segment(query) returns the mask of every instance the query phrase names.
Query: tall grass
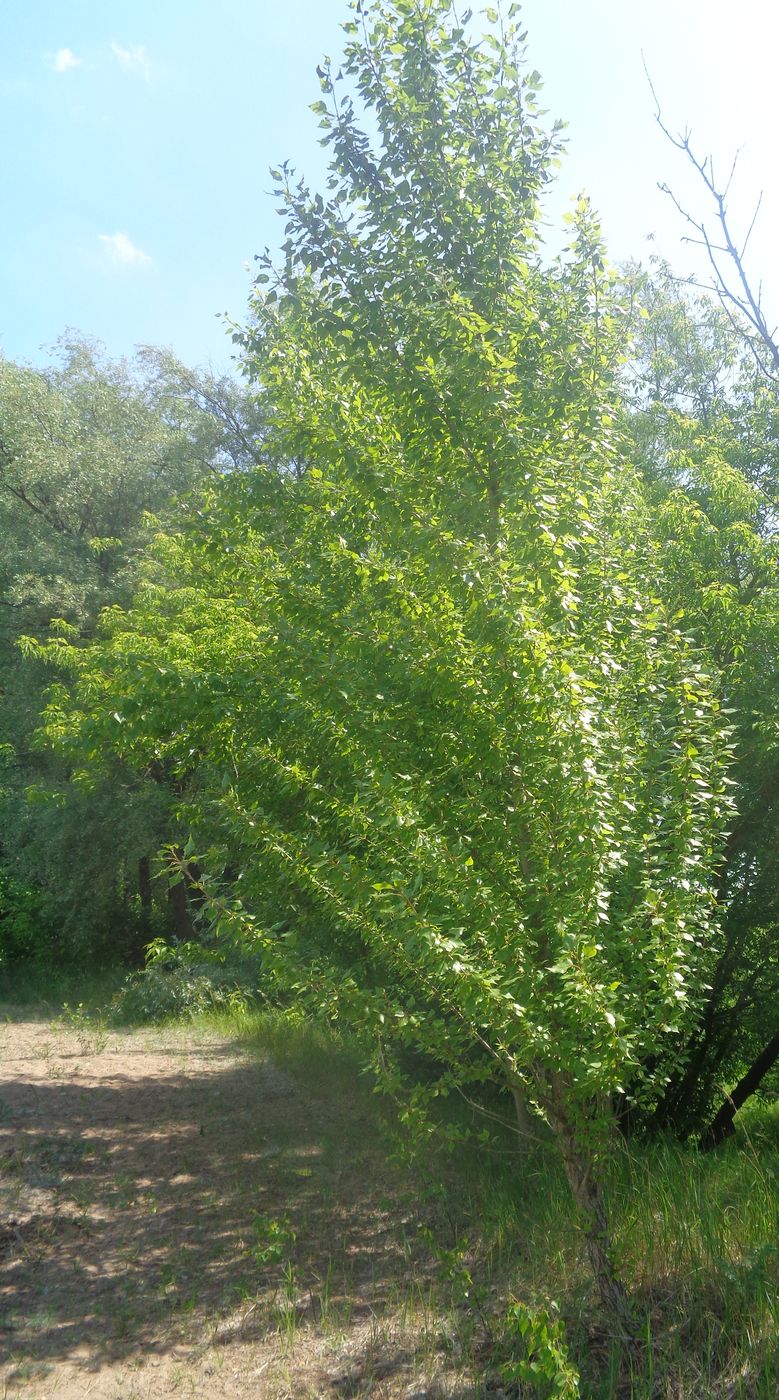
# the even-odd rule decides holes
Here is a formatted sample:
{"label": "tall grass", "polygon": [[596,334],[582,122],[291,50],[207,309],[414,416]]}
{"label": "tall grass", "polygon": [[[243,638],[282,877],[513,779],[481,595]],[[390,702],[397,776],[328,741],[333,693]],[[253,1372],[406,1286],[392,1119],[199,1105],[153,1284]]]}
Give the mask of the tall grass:
{"label": "tall grass", "polygon": [[[533,1143],[511,1131],[511,1104],[496,1105],[508,1120],[505,1131],[495,1126],[491,1144],[431,1148],[428,1162],[414,1165],[415,1180],[434,1223],[429,1244],[441,1260],[435,1300],[441,1314],[452,1314],[471,1348],[471,1360],[487,1368],[505,1340],[507,1310],[513,1300],[565,1322],[570,1353],[581,1373],[581,1395],[600,1400],[620,1396],[651,1400],[661,1396],[681,1400],[776,1400],[779,1395],[779,1107],[753,1104],[734,1142],[706,1155],[670,1140],[654,1144],[616,1143],[608,1167],[608,1194],[619,1262],[633,1299],[645,1345],[627,1351],[605,1331],[596,1306],[567,1183],[543,1123]],[[359,1135],[365,1137],[367,1110],[377,1139],[392,1140],[393,1108],[371,1093],[370,1081],[360,1074],[358,1050],[331,1030],[314,1027],[293,1014],[247,1011],[209,1018],[209,1023],[285,1068],[319,1097],[360,1102]],[[472,1110],[452,1103],[444,1111],[462,1120]],[[536,1392],[524,1385],[521,1395],[545,1394],[543,1377]],[[359,1143],[342,1142],[343,1151],[358,1150]]]}

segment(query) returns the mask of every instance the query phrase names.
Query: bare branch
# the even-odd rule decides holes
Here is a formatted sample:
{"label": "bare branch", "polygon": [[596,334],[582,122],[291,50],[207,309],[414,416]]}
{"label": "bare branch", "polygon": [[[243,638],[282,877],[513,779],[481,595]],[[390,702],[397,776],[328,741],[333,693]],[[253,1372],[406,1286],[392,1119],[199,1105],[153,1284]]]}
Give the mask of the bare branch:
{"label": "bare branch", "polygon": [[[675,135],[664,122],[658,97],[645,61],[644,69],[656,108],[655,120],[668,141],[685,156],[696,172],[714,203],[714,214],[722,241],[713,238],[705,221],[694,217],[665,183],[659,189],[669,197],[680,215],[698,236],[685,236],[685,241],[705,248],[712,273],[712,281],[708,289],[715,292],[735,328],[746,341],[762,373],[770,380],[779,383],[779,347],[776,330],[771,330],[762,307],[762,283],[755,290],[745,269],[744,258],[762,203],[761,194],[740,250],[731,229],[727,206],[727,199],[737,168],[739,152],[735,155],[725,184],[721,187],[717,184],[712,155],[702,158],[693,151],[690,129]],[[726,259],[724,268],[719,259]]]}

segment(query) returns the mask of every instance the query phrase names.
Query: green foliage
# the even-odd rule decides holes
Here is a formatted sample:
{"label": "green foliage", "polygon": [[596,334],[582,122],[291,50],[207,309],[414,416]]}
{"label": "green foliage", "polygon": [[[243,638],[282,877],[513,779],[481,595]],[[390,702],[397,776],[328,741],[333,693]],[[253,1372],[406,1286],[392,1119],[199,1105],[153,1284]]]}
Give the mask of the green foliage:
{"label": "green foliage", "polygon": [[504,1381],[518,1384],[541,1400],[551,1400],[555,1396],[562,1400],[576,1400],[580,1393],[578,1371],[569,1358],[562,1321],[552,1318],[546,1309],[531,1307],[515,1298],[508,1307],[505,1326],[506,1340],[512,1338],[514,1355],[501,1364],[500,1371]]}
{"label": "green foliage", "polygon": [[182,967],[161,969],[157,966],[129,974],[122,989],[115,994],[111,1006],[111,1018],[118,1024],[148,1024],[189,1017],[211,1011],[226,1010],[246,1005],[251,997],[251,991],[236,984],[234,978],[208,966],[187,965]]}
{"label": "green foliage", "polygon": [[46,918],[43,901],[39,892],[15,878],[0,865],[0,966],[6,966],[11,963],[46,959],[50,956],[53,933]]}
{"label": "green foliage", "polygon": [[610,367],[619,351],[618,308],[586,205],[577,210],[571,249],[551,270],[538,258],[537,206],[558,141],[538,122],[534,75],[522,76],[516,28],[476,47],[451,23],[448,5],[384,5],[347,29],[344,77],[374,112],[380,139],[376,153],[326,69],[320,113],[333,158],[327,201],[284,179],[277,190],[288,212],[287,264],[253,301],[254,327],[242,339],[249,368],[264,386],[270,460],[312,463],[301,482],[270,472],[216,493],[202,528],[161,545],[166,585],[150,584],[133,614],[108,617],[106,644],[72,656],[81,710],[57,696],[48,710],[48,734],[95,761],[108,747],[128,766],[162,763],[190,789],[186,813],[208,870],[238,865],[243,885],[222,916],[263,948],[269,973],[370,1034],[391,1081],[387,1042],[417,1047],[440,1061],[445,1084],[496,1071],[528,1092],[559,1123],[572,1113],[581,1132],[595,1104],[686,1025],[698,995],[696,950],[708,935],[726,756],[713,694],[695,656],[645,585],[653,559],[637,483],[615,451]]}
{"label": "green foliage", "polygon": [[246,1010],[258,1000],[261,968],[257,961],[234,954],[228,957],[222,952],[197,944],[173,946],[158,938],[147,948],[147,965],[143,970],[129,974],[122,987],[115,992],[110,1003],[110,1017],[116,1024],[145,1024],[192,1017],[215,1012],[233,1012]]}
{"label": "green foliage", "polygon": [[683,1134],[703,1125],[716,1097],[737,1078],[774,1032],[779,978],[777,954],[779,777],[776,724],[779,707],[779,543],[776,526],[779,491],[779,407],[775,385],[766,382],[729,317],[714,302],[678,285],[661,264],[650,274],[633,274],[631,288],[642,313],[636,322],[636,351],[628,383],[630,413],[626,421],[654,501],[653,522],[659,544],[659,585],[668,602],[705,648],[734,728],[736,816],[717,890],[724,914],[722,939],[712,948],[707,980],[712,985],[701,1025],[691,1042],[688,1071],[675,1079],[663,1110],[663,1118]]}
{"label": "green foliage", "polygon": [[[30,955],[51,965],[133,963],[141,959],[143,946],[157,926],[165,926],[166,910],[159,896],[149,918],[141,907],[138,894],[137,861],[147,850],[154,849],[165,832],[170,801],[151,784],[142,787],[116,771],[85,787],[68,767],[47,763],[43,754],[35,779],[20,790],[10,783],[2,809],[15,820],[4,843],[4,856],[12,871],[10,879],[24,882],[33,893],[37,913]],[[29,755],[34,763],[37,749]]]}
{"label": "green foliage", "polygon": [[8,586],[6,605],[22,614],[18,628],[36,634],[61,617],[80,628],[91,626],[98,609],[110,600],[126,596],[133,569],[132,557],[143,536],[145,515],[165,510],[175,496],[195,485],[209,470],[214,449],[212,423],[203,413],[197,425],[192,413],[172,415],[170,397],[164,408],[146,366],[108,362],[90,341],[64,338],[56,348],[62,364],[40,372],[0,360],[0,519],[3,525],[0,567]]}
{"label": "green foliage", "polygon": [[474,44],[444,1],[390,0],[355,12],[339,79],[325,66],[318,114],[332,159],[326,198],[280,173],[277,191],[288,219],[284,266],[261,272],[249,329],[239,337],[248,371],[262,386],[268,468],[218,485],[187,531],[161,539],[134,608],[105,615],[102,640],[84,650],[63,639],[46,651],[71,669],[74,690],[52,695],[46,732],[77,769],[164,770],[177,785],[204,896],[221,928],[261,953],[267,982],[363,1035],[386,1086],[397,1091],[414,1054],[439,1067],[413,1087],[408,1115],[418,1125],[431,1098],[491,1077],[521,1088],[554,1127],[592,1237],[605,1298],[615,1302],[590,1196],[608,1097],[631,1077],[635,1092],[656,1092],[650,1069],[689,1028],[702,994],[700,964],[712,932],[714,877],[727,818],[727,738],[716,693],[695,649],[650,584],[658,563],[640,483],[621,453],[614,372],[623,350],[623,314],[586,201],[574,210],[570,245],[552,266],[540,255],[539,206],[559,145],[559,129],[544,127],[514,19]]}
{"label": "green foliage", "polygon": [[[36,894],[37,926],[13,933],[5,915],[6,956],[32,956],[62,962],[137,956],[150,931],[150,911],[139,909],[138,861],[153,852],[169,830],[171,798],[160,773],[142,783],[113,767],[95,784],[40,749],[34,739],[44,692],[53,675],[35,663],[40,643],[82,639],[91,635],[100,609],[128,600],[154,517],[176,512],[175,500],[213,472],[251,460],[260,443],[260,419],[247,411],[247,396],[224,380],[193,374],[163,352],[141,351],[133,364],[108,362],[98,347],[83,339],[63,338],[53,367],[39,372],[0,359],[0,824],[3,830],[2,858],[10,880]],[[55,675],[68,682],[55,645],[49,656]]]}
{"label": "green foliage", "polygon": [[87,1008],[83,1002],[79,1002],[74,1008],[66,1001],[59,1016],[52,1024],[56,1027],[69,1031],[76,1036],[82,1055],[101,1054],[107,1045],[109,1036],[107,1023],[104,1015]]}
{"label": "green foliage", "polygon": [[287,1218],[279,1219],[261,1214],[256,1214],[251,1222],[251,1253],[257,1264],[263,1266],[285,1263],[297,1234]]}

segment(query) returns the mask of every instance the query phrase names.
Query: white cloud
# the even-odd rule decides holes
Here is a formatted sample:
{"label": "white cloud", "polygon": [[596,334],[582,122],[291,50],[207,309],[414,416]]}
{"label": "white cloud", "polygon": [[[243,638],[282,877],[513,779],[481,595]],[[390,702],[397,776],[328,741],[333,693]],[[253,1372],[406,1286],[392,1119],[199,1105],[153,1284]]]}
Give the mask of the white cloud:
{"label": "white cloud", "polygon": [[100,234],[99,239],[105,246],[108,255],[113,263],[125,267],[130,267],[150,264],[152,260],[150,256],[136,246],[124,232],[118,232],[112,235]]}
{"label": "white cloud", "polygon": [[151,76],[151,68],[149,56],[145,48],[138,46],[127,48],[115,41],[111,41],[110,48],[118,62],[125,68],[139,72],[148,82]]}
{"label": "white cloud", "polygon": [[71,69],[81,66],[82,60],[76,57],[70,49],[66,47],[57,51],[52,61],[53,70],[57,73],[64,73]]}

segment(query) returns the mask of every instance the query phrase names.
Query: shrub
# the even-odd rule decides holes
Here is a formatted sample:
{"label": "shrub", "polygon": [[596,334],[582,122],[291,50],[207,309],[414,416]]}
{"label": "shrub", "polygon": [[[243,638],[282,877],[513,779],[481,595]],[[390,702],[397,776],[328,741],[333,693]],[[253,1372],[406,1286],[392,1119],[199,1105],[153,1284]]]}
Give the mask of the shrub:
{"label": "shrub", "polygon": [[147,949],[147,966],[142,970],[130,974],[110,1003],[110,1015],[113,1022],[143,1024],[195,1017],[203,1013],[247,1007],[258,1000],[260,968],[257,960],[236,957],[229,961],[209,948],[194,944],[172,947],[158,940]]}

